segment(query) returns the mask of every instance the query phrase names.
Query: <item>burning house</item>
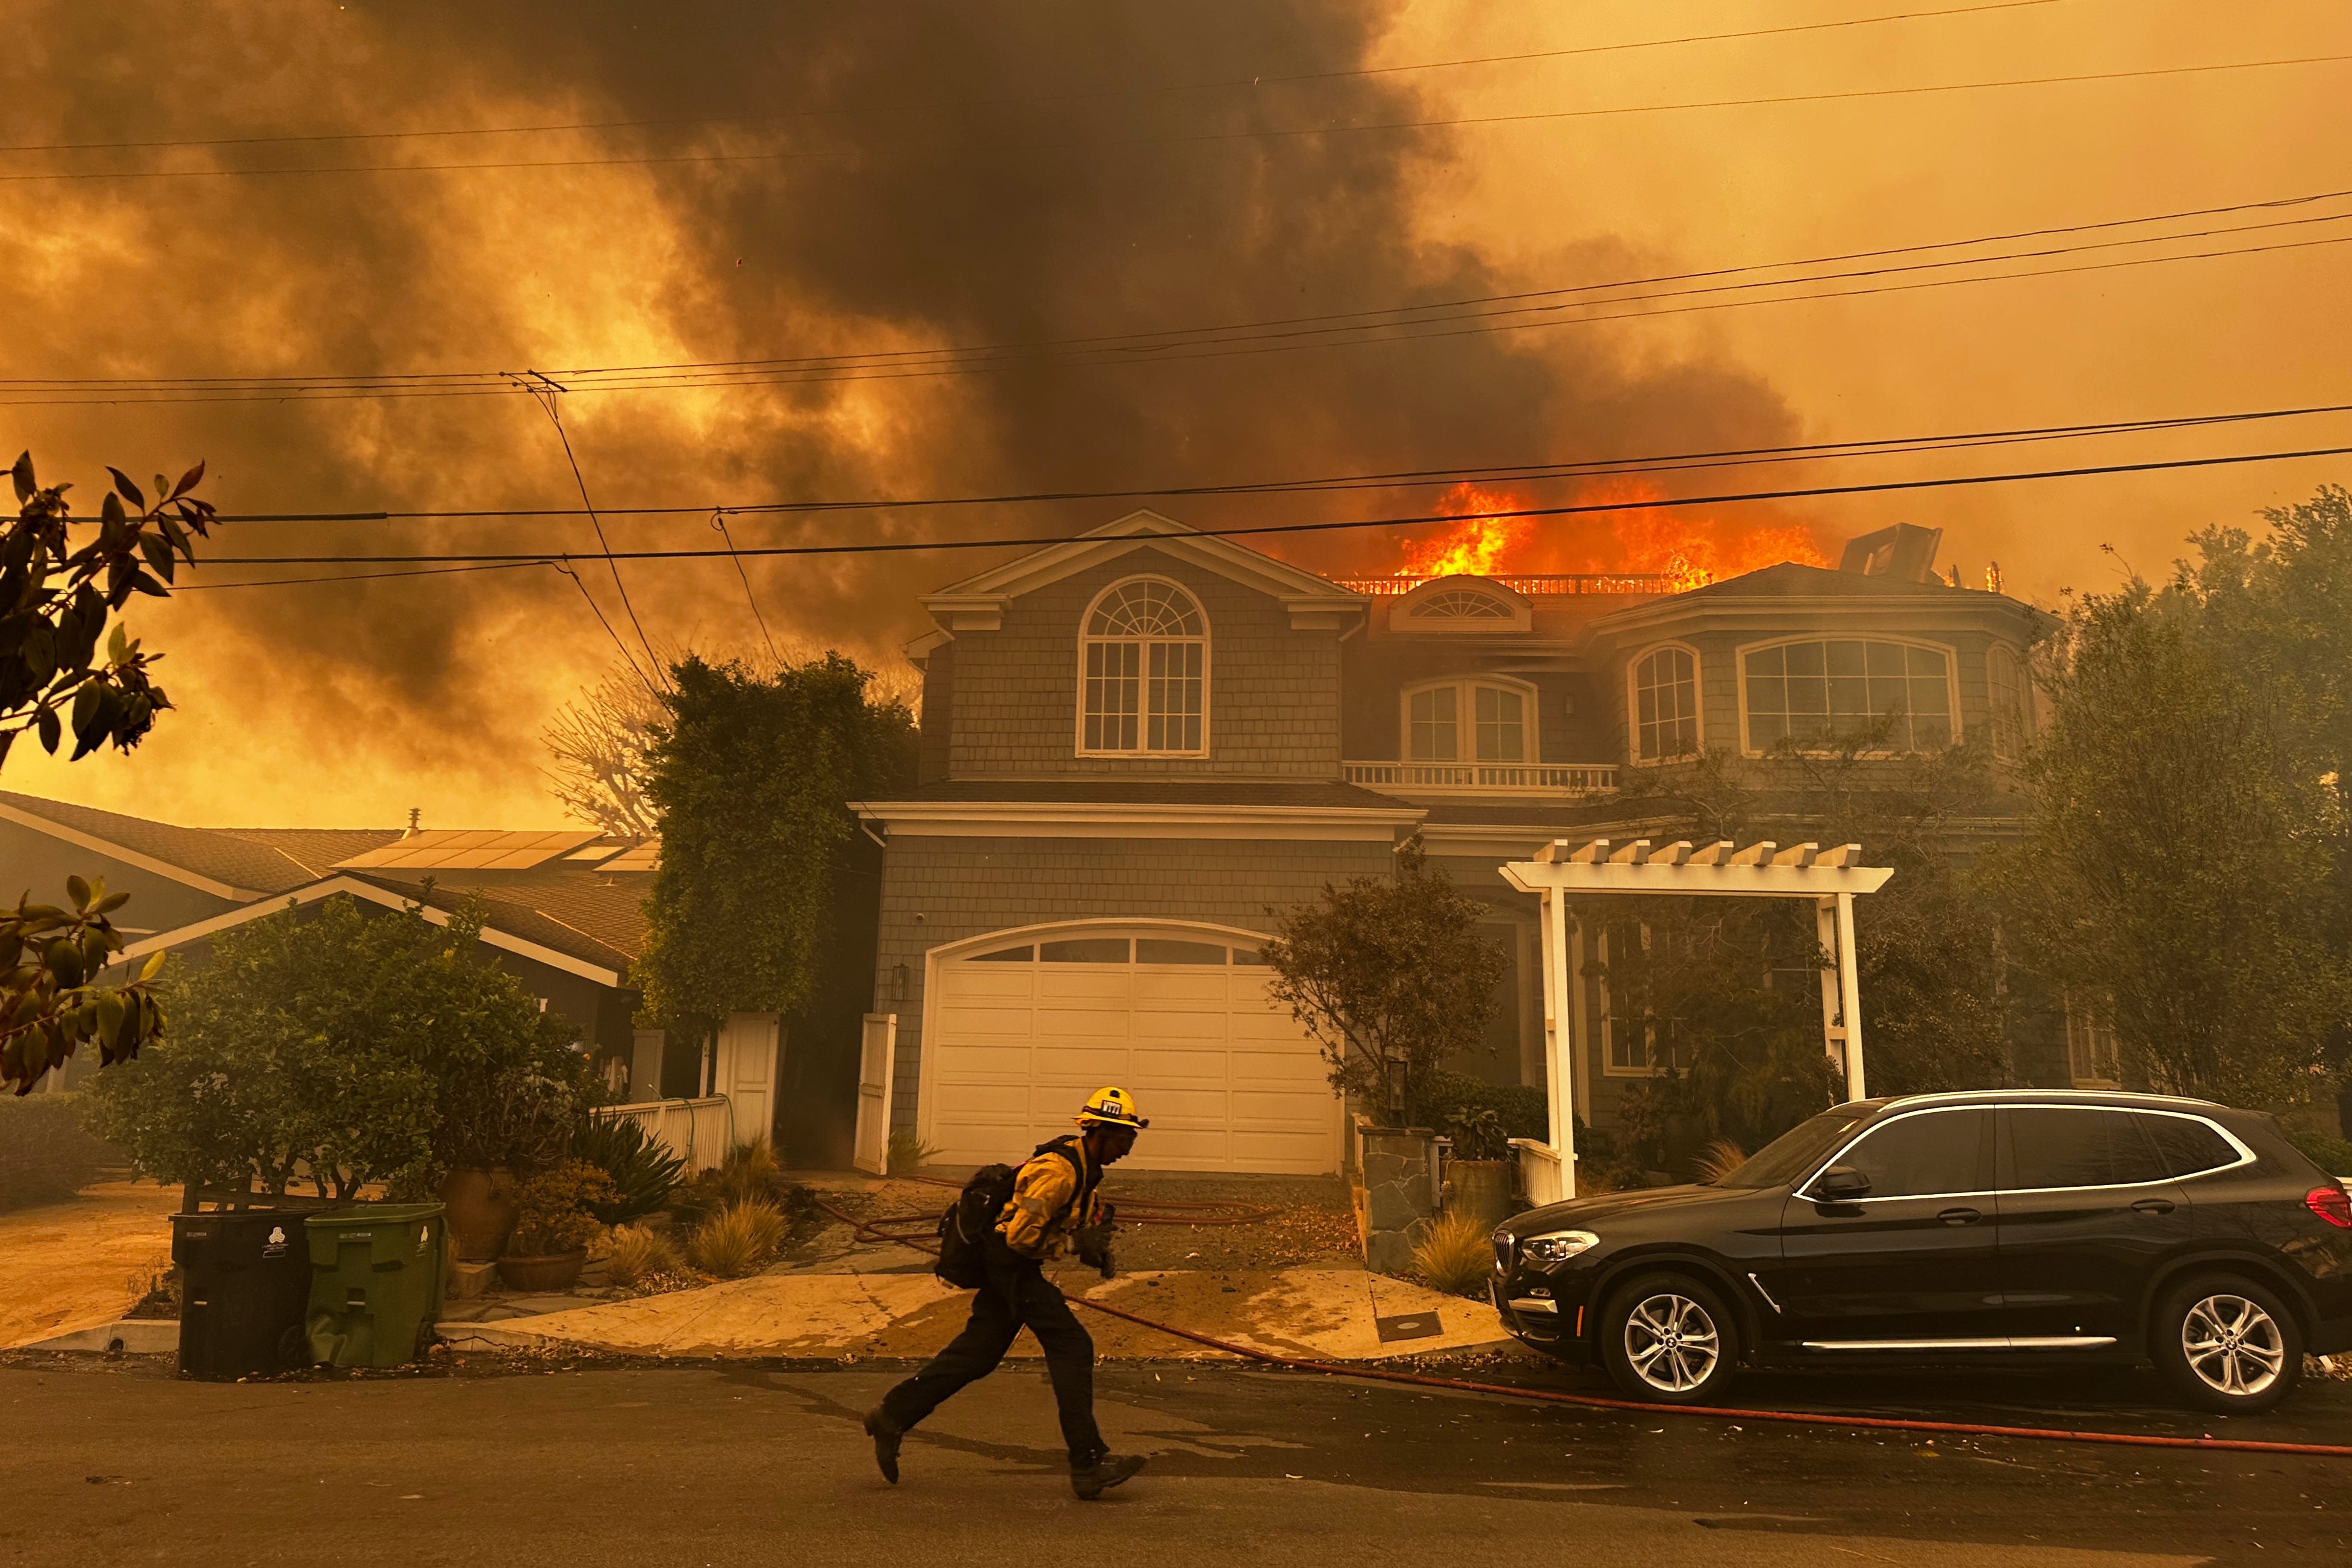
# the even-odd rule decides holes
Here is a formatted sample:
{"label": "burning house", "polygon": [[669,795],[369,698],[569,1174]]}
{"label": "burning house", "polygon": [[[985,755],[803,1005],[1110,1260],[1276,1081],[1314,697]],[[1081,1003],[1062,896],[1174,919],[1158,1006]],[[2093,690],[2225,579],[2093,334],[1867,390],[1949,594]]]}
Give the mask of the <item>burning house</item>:
{"label": "burning house", "polygon": [[[1832,568],[1801,537],[1748,544],[1802,557],[1719,575],[1727,558],[1685,549],[1664,571],[1510,574],[1489,531],[1463,530],[1395,577],[1328,578],[1145,510],[928,595],[934,628],[908,648],[924,677],[920,783],[899,797],[856,805],[884,850],[876,996],[864,1084],[871,1128],[916,1134],[949,1163],[991,1161],[1063,1130],[1071,1106],[1098,1082],[1125,1083],[1147,1101],[1154,1129],[1135,1161],[1171,1169],[1316,1173],[1338,1167],[1344,1126],[1316,1050],[1286,1011],[1268,1005],[1257,947],[1277,911],[1351,876],[1388,875],[1396,846],[1417,834],[1434,862],[1490,907],[1494,936],[1511,957],[1484,1050],[1458,1065],[1495,1083],[1540,1082],[1543,1024],[1533,900],[1505,886],[1496,868],[1556,837],[1641,837],[1668,823],[1668,801],[1639,781],[1706,752],[1781,757],[1871,725],[1874,763],[1983,738],[1997,777],[2016,759],[2032,720],[2022,664],[2039,614],[2019,601],[1935,574],[1936,533],[1902,524],[1854,542]],[[1660,1070],[1598,1002],[1585,1110],[1605,1128],[1623,1086]],[[1971,833],[2004,833],[2010,795],[1972,819]]]}

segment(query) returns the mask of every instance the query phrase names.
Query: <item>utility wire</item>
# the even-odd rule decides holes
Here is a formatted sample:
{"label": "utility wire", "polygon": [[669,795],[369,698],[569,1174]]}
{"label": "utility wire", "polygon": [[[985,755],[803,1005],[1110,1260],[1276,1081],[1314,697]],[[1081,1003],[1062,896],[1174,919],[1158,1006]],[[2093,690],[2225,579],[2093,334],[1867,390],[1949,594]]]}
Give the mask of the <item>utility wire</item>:
{"label": "utility wire", "polygon": [[719,531],[744,587],[747,597],[772,659],[781,662],[768,626],[759,605],[744,563],[727,528],[724,510],[713,508],[711,526]]}
{"label": "utility wire", "polygon": [[872,114],[902,114],[911,108],[995,108],[1237,89],[1252,89],[1632,51],[1708,42],[1738,40],[2044,6],[2063,0],[1999,0],[1995,3],[1812,23],[1444,60],[1170,84],[1136,86],[947,103],[929,100],[745,115],[594,121],[503,126],[299,133],[159,140],[0,144],[0,153],[293,144],[334,142],[376,142],[451,137],[577,132],[716,125],[777,123],[791,120]]}
{"label": "utility wire", "polygon": [[[1465,521],[1553,518],[1982,486],[2065,479],[2206,468],[2352,454],[2352,446],[2332,447],[2055,468],[1628,500],[1619,500],[1299,523],[1246,525],[1187,531],[1192,537],[1255,537],[1342,531],[1459,524]],[[939,538],[877,542],[745,547],[739,551],[703,549],[613,552],[612,558],[637,561],[705,560],[737,554],[747,557],[837,556],[1039,546],[1101,541],[1098,532],[961,540]],[[215,557],[214,565],[416,564],[537,562],[542,556],[478,552],[397,555],[341,554]]]}
{"label": "utility wire", "polygon": [[[2136,434],[2352,413],[2352,402],[2063,425],[1996,428],[1789,445],[1693,450],[1591,458],[1349,473],[1306,478],[1093,489],[1072,489],[940,496],[909,496],[638,507],[604,506],[604,515],[642,517],[711,514],[753,516],[1211,496],[1289,495],[1438,486],[1466,482],[1522,482],[1718,467],[1833,460]],[[425,521],[497,521],[583,516],[576,508],[222,513],[216,521],[341,523]]]}
{"label": "utility wire", "polygon": [[[1822,289],[1741,300],[1709,300],[1723,293],[1844,283],[1969,267],[1987,268],[2127,247],[2165,244],[2352,220],[2347,211],[1975,257],[1853,268],[1843,272],[1706,285],[1584,300],[1558,298],[1676,280],[1817,266],[1831,258],[1756,265],[1492,297],[1496,300],[1551,298],[1553,303],[1388,321],[1349,321],[1349,317],[1444,310],[1432,305],[1207,328],[1164,329],[1117,338],[1044,340],[1033,345],[1003,344],[772,360],[695,362],[557,372],[573,391],[624,391],[709,388],[958,375],[1018,368],[1204,359],[1513,331],[1754,305],[1855,297],[2305,248],[2341,239],[2236,246],[2067,267],[2046,267],[1919,279],[1906,285]],[[527,388],[513,373],[483,371],[299,377],[0,378],[0,405],[287,401],[507,395]],[[2352,196],[2339,190],[2208,211],[2273,209]],[[1991,237],[1853,254],[1864,256],[1972,247],[2000,242]],[[2077,232],[2177,219],[2174,214],[2079,226]],[[1613,304],[1649,306],[1696,298],[1706,303],[1602,312]],[[1572,308],[1604,313],[1564,316]],[[1032,346],[1046,353],[1016,358]],[[1440,331],[1457,321],[1472,325]],[[1332,326],[1294,325],[1325,320]]]}
{"label": "utility wire", "polygon": [[2343,63],[2352,53],[1910,86],[1664,103],[1283,128],[1261,128],[1130,137],[992,142],[969,140],[738,153],[705,153],[447,163],[297,165],[212,169],[51,172],[0,174],[0,184],[398,173],[492,171],[767,163],[839,158],[866,159],[942,152],[1017,152],[1181,145],[1548,122],[1658,113],[1926,96],[1979,90],[2128,80]]}
{"label": "utility wire", "polygon": [[[621,575],[616,560],[587,490],[583,474],[561,419],[557,402],[565,388],[547,377],[531,373],[541,384],[529,388],[555,427],[587,513],[626,612],[645,650],[650,668],[658,670],[660,662],[638,618]],[[633,658],[629,665],[652,695],[658,698],[659,689],[650,675],[637,668]],[[583,583],[580,584],[583,595],[587,593]]]}

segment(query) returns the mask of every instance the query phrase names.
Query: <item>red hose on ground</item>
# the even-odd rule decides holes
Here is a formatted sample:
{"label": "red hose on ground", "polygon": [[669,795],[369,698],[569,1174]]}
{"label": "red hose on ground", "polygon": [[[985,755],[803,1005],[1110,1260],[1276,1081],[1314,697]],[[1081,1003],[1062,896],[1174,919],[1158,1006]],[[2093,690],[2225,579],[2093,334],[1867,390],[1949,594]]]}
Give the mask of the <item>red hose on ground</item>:
{"label": "red hose on ground", "polygon": [[[1664,1405],[1524,1388],[1286,1356],[1179,1328],[1080,1296],[1067,1298],[1073,1304],[1244,1359],[1324,1374],[1453,1390],[1544,1403],[1659,1415],[1678,1415],[1852,1428],[2155,1447],[2352,1458],[2352,1446],[2272,1442],[2251,1439],[2168,1436],[1681,1405]],[[896,1242],[929,1254],[932,1249],[908,1237],[891,1234],[877,1227],[919,1222],[928,1229],[937,1222],[922,1216],[896,1216],[870,1222],[855,1219],[818,1199],[815,1206],[852,1227],[858,1239]]]}

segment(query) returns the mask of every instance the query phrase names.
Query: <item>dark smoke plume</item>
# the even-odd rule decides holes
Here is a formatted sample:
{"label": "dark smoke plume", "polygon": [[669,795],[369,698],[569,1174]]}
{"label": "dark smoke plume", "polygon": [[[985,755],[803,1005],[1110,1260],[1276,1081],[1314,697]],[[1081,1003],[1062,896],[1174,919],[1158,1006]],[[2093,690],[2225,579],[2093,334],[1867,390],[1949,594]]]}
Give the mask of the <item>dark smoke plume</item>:
{"label": "dark smoke plume", "polygon": [[[59,0],[18,13],[9,141],[103,142],[624,121],[603,131],[5,154],[12,172],[645,160],[618,165],[16,184],[0,237],[8,374],[68,375],[373,373],[731,360],[1069,338],[1390,306],[1517,288],[1425,196],[1430,182],[1477,147],[1440,130],[1313,136],[1314,127],[1429,118],[1444,72],[1151,91],[1348,68],[1367,59],[1391,18],[1381,7],[1328,0],[1035,5],[382,0],[180,6]],[[1597,338],[1569,331],[1086,368],[1032,363],[989,374],[570,396],[562,417],[598,501],[643,504],[1180,484],[1740,444],[1785,435],[1790,417],[1759,381],[1708,362],[1622,363]],[[192,820],[379,818],[429,775],[466,800],[526,799],[539,722],[614,651],[571,582],[533,571],[187,595],[146,620],[179,664],[174,689],[220,728],[204,757],[166,731],[134,765]],[[14,437],[57,473],[211,464],[224,511],[574,505],[572,474],[540,408],[516,395],[13,409]],[[881,660],[922,623],[912,595],[986,563],[970,553],[751,565],[751,584],[777,631]],[[228,527],[220,553],[477,546],[593,552],[584,521]],[[732,521],[736,542],[1054,531],[1104,521],[1135,502]],[[757,636],[739,577],[720,564],[624,567],[636,612],[656,642],[742,646]],[[1166,501],[1161,510],[1202,525],[1424,510],[1429,491]],[[1280,550],[1316,565],[1383,571],[1400,563],[1395,541],[1336,536]],[[1597,209],[1564,269],[1601,277],[1638,265]],[[706,518],[608,523],[616,542],[715,544]],[[608,572],[580,568],[622,638],[635,637]]]}

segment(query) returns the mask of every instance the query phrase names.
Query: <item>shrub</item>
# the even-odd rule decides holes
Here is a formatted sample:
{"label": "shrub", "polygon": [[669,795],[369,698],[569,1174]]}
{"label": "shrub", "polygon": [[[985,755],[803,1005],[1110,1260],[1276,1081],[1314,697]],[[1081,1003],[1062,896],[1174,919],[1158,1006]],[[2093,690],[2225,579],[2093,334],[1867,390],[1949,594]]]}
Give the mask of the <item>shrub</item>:
{"label": "shrub", "polygon": [[1717,1138],[1709,1142],[1692,1162],[1698,1182],[1706,1184],[1716,1184],[1747,1161],[1748,1152],[1729,1138]]}
{"label": "shrub", "polygon": [[730,1150],[717,1171],[707,1181],[719,1204],[734,1204],[751,1200],[773,1200],[782,1172],[771,1145],[757,1140],[737,1145]]}
{"label": "shrub", "polygon": [[659,1278],[682,1274],[686,1266],[667,1237],[643,1226],[616,1226],[608,1238],[607,1268],[609,1277],[615,1284],[635,1288]]}
{"label": "shrub", "polygon": [[[1433,1071],[1419,1085],[1410,1111],[1413,1124],[1448,1131],[1455,1121],[1499,1131],[1501,1139],[1522,1138],[1549,1141],[1549,1106],[1545,1089],[1539,1087],[1491,1085],[1469,1075],[1447,1071]],[[1506,1146],[1502,1152],[1477,1157],[1504,1158],[1509,1153]],[[1486,1123],[1481,1113],[1492,1113],[1493,1123]]]}
{"label": "shrub", "polygon": [[895,1175],[912,1173],[940,1152],[938,1147],[923,1141],[913,1133],[898,1132],[891,1135],[887,1145],[886,1168],[887,1173]]}
{"label": "shrub", "polygon": [[1471,1215],[1452,1215],[1431,1222],[1412,1250],[1416,1269],[1432,1288],[1450,1294],[1474,1294],[1486,1282],[1493,1256],[1488,1225]]}
{"label": "shrub", "polygon": [[2332,1136],[2321,1131],[2289,1126],[2283,1129],[2291,1143],[2331,1175],[2352,1178],[2352,1141]]}
{"label": "shrub", "polygon": [[789,1227],[782,1211],[773,1202],[754,1198],[730,1203],[697,1229],[689,1244],[688,1256],[697,1268],[723,1279],[739,1278],[757,1270],[782,1246]]}
{"label": "shrub", "polygon": [[107,1147],[81,1129],[73,1095],[44,1095],[26,1098],[0,1097],[0,1212],[68,1200],[97,1176],[107,1161]]}
{"label": "shrub", "polygon": [[603,1228],[594,1213],[595,1205],[615,1202],[619,1194],[604,1173],[583,1160],[567,1160],[525,1180],[517,1190],[519,1218],[509,1249],[510,1255],[529,1257],[562,1253],[584,1247]]}
{"label": "shrub", "polygon": [[596,1118],[583,1121],[572,1136],[571,1155],[602,1169],[620,1195],[614,1202],[595,1205],[596,1218],[607,1225],[622,1225],[666,1208],[679,1182],[685,1165],[667,1147],[649,1137],[642,1124],[632,1120]]}

